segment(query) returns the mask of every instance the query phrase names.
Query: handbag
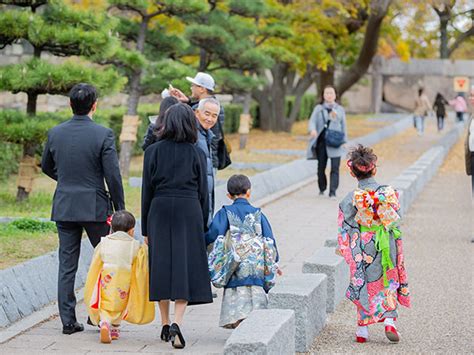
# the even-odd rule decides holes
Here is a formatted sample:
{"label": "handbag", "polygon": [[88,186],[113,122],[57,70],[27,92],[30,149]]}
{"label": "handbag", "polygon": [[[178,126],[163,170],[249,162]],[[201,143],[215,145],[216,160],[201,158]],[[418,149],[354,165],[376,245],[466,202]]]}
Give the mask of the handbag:
{"label": "handbag", "polygon": [[222,138],[218,141],[217,151],[218,165],[217,169],[219,170],[223,170],[224,169],[231,164],[230,153],[231,149],[228,148],[229,143],[226,141],[222,127],[219,121],[218,122],[219,130],[220,130]]}
{"label": "handbag", "polygon": [[240,263],[240,259],[233,245],[230,230],[228,230],[226,234],[218,236],[215,242],[212,250],[208,257],[208,267],[211,283],[217,288],[225,287],[228,283],[232,275],[235,271]]}
{"label": "handbag", "polygon": [[326,120],[325,131],[326,129],[325,137],[326,145],[330,147],[338,148],[343,144],[345,143],[345,137],[344,132],[333,130],[329,128],[331,121],[330,119]]}

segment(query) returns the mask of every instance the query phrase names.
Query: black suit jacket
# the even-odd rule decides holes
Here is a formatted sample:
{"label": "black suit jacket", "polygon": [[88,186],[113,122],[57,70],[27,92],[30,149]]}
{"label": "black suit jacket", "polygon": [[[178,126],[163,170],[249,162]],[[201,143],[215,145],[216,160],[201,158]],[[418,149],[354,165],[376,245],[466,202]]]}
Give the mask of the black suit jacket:
{"label": "black suit jacket", "polygon": [[73,116],[73,118],[51,129],[48,134],[48,138],[42,158],[42,171],[57,182],[57,187],[54,195],[51,220],[56,221],[97,222],[106,221],[107,217],[111,212],[110,203],[105,187],[104,180],[107,184],[115,210],[125,209],[124,195],[113,131],[97,124],[87,116]]}

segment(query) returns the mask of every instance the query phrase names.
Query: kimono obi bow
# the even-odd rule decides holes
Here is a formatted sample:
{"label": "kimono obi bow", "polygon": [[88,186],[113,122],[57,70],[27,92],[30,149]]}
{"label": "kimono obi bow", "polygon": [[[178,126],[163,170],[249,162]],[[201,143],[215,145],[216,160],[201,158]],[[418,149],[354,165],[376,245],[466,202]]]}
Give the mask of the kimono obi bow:
{"label": "kimono obi bow", "polygon": [[358,224],[368,227],[372,227],[374,225],[381,225],[388,228],[397,222],[400,218],[397,212],[400,207],[397,194],[393,188],[389,186],[384,186],[376,190],[366,190],[358,189],[354,191],[353,200],[353,205],[356,207],[357,211],[355,218]]}

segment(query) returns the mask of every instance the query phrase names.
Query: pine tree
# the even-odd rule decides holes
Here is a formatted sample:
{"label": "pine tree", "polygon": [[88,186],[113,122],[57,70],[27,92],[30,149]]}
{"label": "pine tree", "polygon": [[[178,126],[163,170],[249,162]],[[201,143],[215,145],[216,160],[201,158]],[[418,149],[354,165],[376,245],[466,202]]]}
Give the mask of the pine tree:
{"label": "pine tree", "polygon": [[[45,1],[37,0],[23,1],[0,1],[0,4],[6,4],[10,6],[2,6],[0,14],[0,48],[25,40],[34,47],[33,57],[26,62],[0,67],[0,90],[10,91],[14,93],[23,92],[27,94],[27,102],[26,115],[13,115],[17,134],[17,138],[11,137],[11,141],[16,143],[21,142],[23,146],[23,157],[20,166],[17,197],[18,201],[25,200],[31,191],[35,165],[35,153],[41,140],[45,138],[45,127],[52,124],[52,120],[46,120],[36,115],[38,96],[44,94],[57,94],[66,95],[74,85],[80,82],[87,82],[96,86],[102,95],[119,90],[123,86],[125,79],[120,77],[113,68],[104,68],[100,70],[89,61],[99,61],[103,58],[112,56],[117,49],[118,41],[112,34],[115,24],[106,14],[97,14],[90,11],[76,10],[58,0]],[[50,54],[50,61],[41,57],[43,53]],[[31,135],[31,130],[39,126],[37,134]],[[12,120],[12,115],[6,113],[5,121]],[[30,123],[37,119],[43,123],[37,125]],[[65,57],[63,61],[53,57]]]}
{"label": "pine tree", "polygon": [[[128,78],[127,92],[129,95],[126,114],[123,120],[121,139],[120,162],[122,176],[128,177],[130,163],[133,144],[136,140],[137,127],[139,122],[137,113],[140,96],[151,93],[160,93],[170,82],[177,84],[181,78],[189,74],[190,68],[177,60],[183,53],[186,43],[179,34],[178,30],[185,25],[178,20],[182,16],[204,11],[206,7],[204,2],[199,0],[165,0],[161,1],[145,0],[126,1],[122,0],[112,0],[110,10],[120,21],[118,31],[122,41],[122,49],[112,62],[121,69]],[[174,33],[171,28],[175,29]]]}

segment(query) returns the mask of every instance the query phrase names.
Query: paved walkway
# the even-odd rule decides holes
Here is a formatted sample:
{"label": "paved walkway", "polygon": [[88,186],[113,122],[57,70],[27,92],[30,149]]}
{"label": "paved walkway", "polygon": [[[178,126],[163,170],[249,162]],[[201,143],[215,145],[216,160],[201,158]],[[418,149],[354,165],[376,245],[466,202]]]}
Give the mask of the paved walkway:
{"label": "paved walkway", "polygon": [[[327,197],[318,197],[315,182],[289,195],[265,206],[264,211],[271,221],[278,243],[281,256],[281,265],[285,274],[300,273],[302,262],[312,254],[316,248],[321,247],[326,239],[333,236],[336,232],[337,200],[332,200]],[[159,340],[160,325],[158,320],[151,325],[135,326],[124,323],[121,340],[108,345],[98,343],[98,334],[94,328],[86,326],[86,332],[65,336],[60,334],[61,327],[59,319],[57,317],[45,322],[0,346],[0,353],[13,354],[50,353],[85,354],[115,352],[142,353],[169,353],[173,351],[170,345]],[[217,327],[219,315],[221,296],[219,291],[219,298],[212,305],[189,307],[182,329],[188,344],[185,350],[178,353],[222,353],[223,347],[231,332]],[[381,166],[378,177],[380,182],[388,182],[408,166],[439,138],[433,127],[428,127],[428,133],[423,137],[418,137],[410,130],[401,145],[389,140],[390,149],[380,144],[376,148],[385,153],[386,157],[381,156],[379,162]],[[338,196],[342,197],[356,185],[343,166]],[[338,337],[351,346],[352,327],[346,332],[338,333]],[[85,307],[81,303],[76,311],[80,319],[85,320]],[[459,312],[448,316],[454,319],[468,317],[469,312]],[[343,314],[352,325],[353,311]],[[441,281],[436,294],[429,295],[434,298],[443,294],[438,290],[444,287]],[[427,308],[427,317],[438,310]],[[425,209],[431,206],[420,207],[420,213],[426,213]],[[415,285],[414,295],[420,294]],[[413,246],[407,242],[407,251]],[[462,293],[466,295],[469,290],[463,289]],[[419,248],[431,248],[420,244]],[[426,281],[431,278],[426,274]],[[348,334],[345,338],[340,334]],[[417,300],[414,307],[418,307]],[[450,318],[446,318],[447,325]],[[408,257],[409,266],[411,261]]]}

